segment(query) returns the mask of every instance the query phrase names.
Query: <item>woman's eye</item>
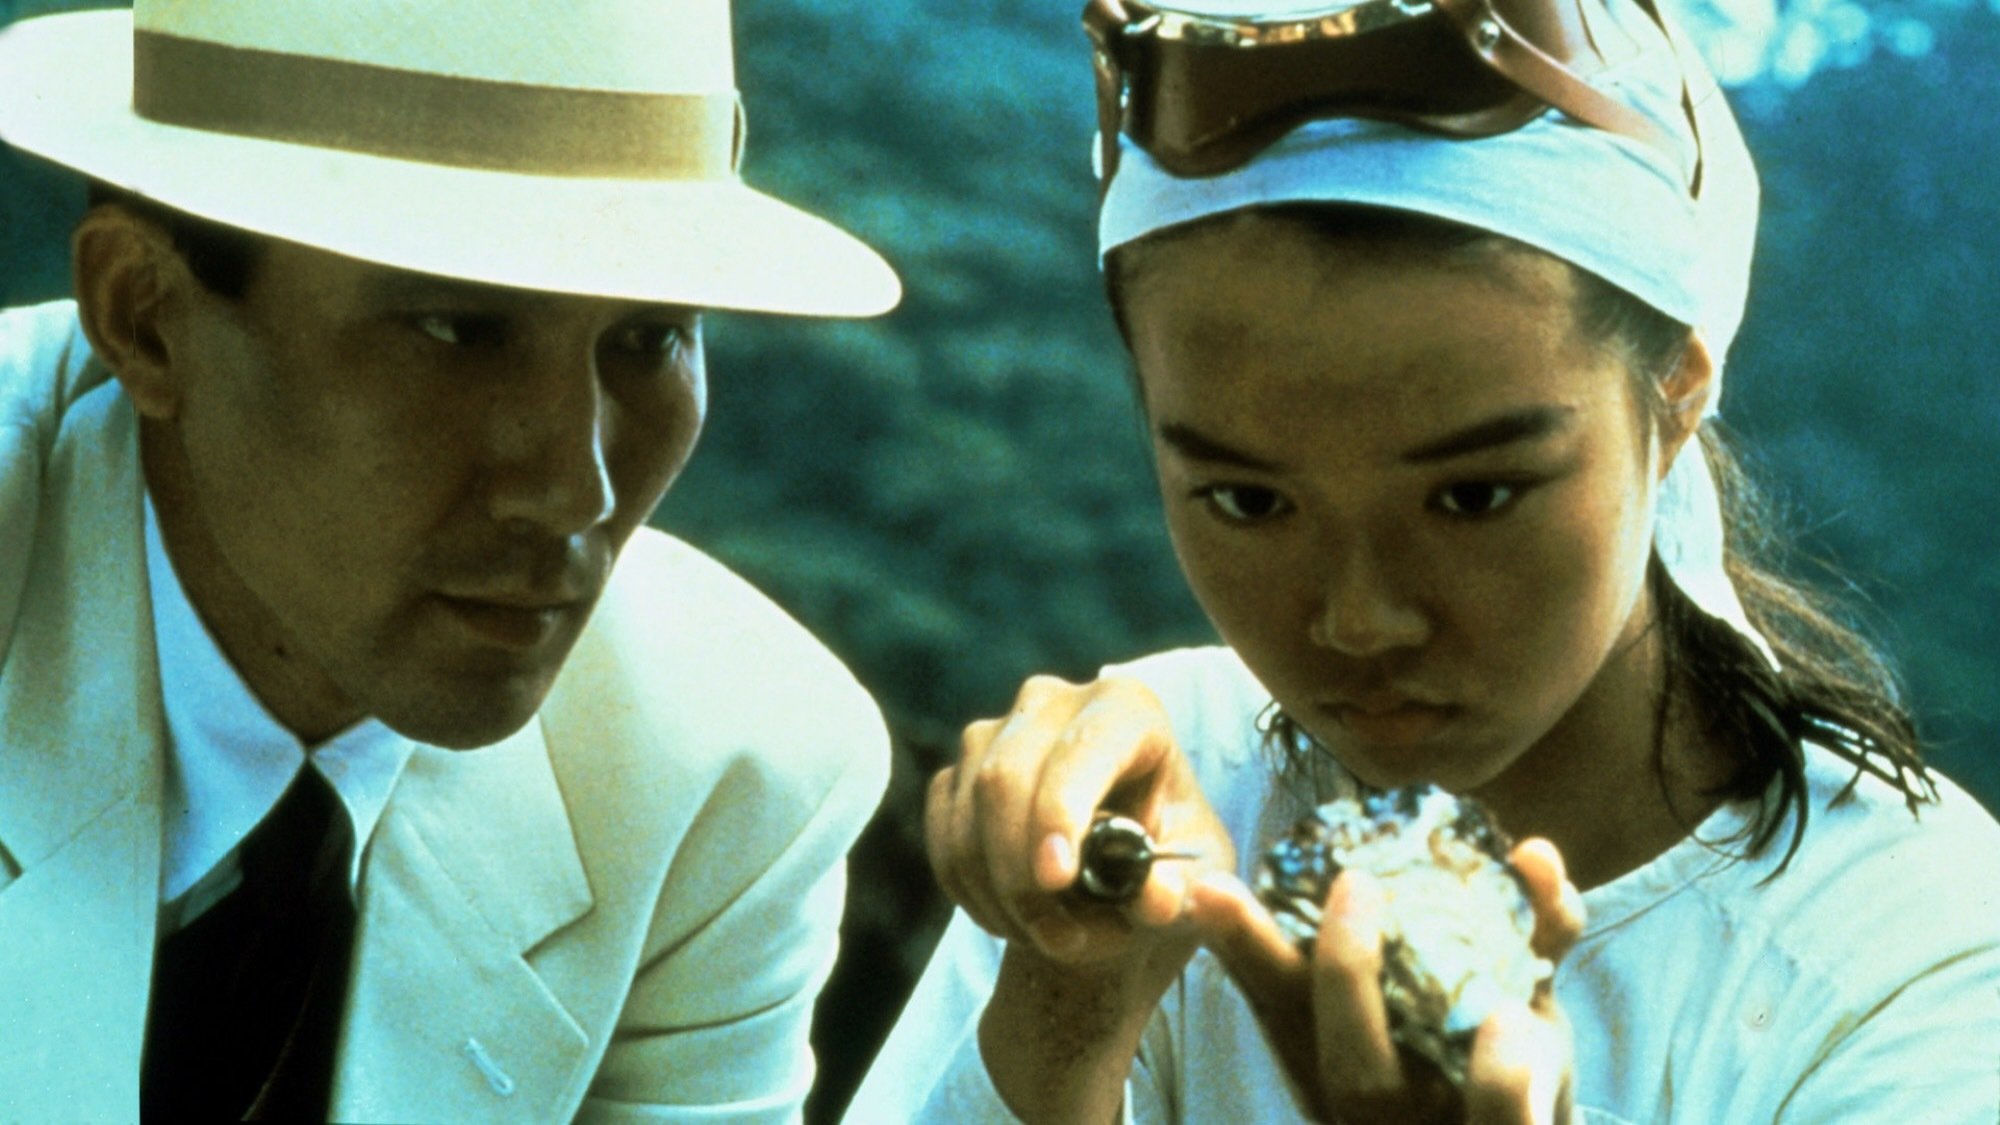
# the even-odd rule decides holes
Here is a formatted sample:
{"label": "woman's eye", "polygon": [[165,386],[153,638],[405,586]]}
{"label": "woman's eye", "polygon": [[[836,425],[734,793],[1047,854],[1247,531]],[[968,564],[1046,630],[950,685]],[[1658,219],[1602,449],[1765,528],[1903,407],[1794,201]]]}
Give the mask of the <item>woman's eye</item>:
{"label": "woman's eye", "polygon": [[1482,516],[1491,514],[1511,503],[1518,497],[1520,490],[1517,486],[1492,482],[1466,482],[1445,487],[1436,497],[1437,506],[1447,513],[1463,516]]}
{"label": "woman's eye", "polygon": [[455,347],[499,347],[505,342],[506,326],[502,318],[491,316],[448,314],[424,314],[415,318],[414,323],[418,330],[441,343]]}
{"label": "woman's eye", "polygon": [[1217,485],[1200,490],[1199,494],[1229,521],[1240,523],[1252,523],[1269,519],[1288,510],[1288,504],[1280,494],[1273,489],[1257,486]]}

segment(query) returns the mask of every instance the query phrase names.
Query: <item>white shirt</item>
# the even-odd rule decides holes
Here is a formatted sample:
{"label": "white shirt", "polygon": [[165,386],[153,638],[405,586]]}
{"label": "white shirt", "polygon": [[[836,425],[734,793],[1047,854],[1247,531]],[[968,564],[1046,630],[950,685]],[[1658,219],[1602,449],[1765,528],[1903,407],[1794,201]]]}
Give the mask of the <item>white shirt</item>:
{"label": "white shirt", "polygon": [[171,934],[194,920],[241,883],[238,846],[280,799],[298,773],[310,763],[332,784],[348,815],[355,842],[349,872],[349,892],[357,888],[366,844],[413,749],[411,742],[372,718],[364,720],[311,750],[265,709],[215,642],[189,601],[164,546],[150,495],[144,504],[148,576],[169,748],[164,794],[161,934]]}
{"label": "white shirt", "polygon": [[[1744,823],[1746,807],[1725,804],[1695,834],[1631,873],[1586,893],[1587,931],[1558,968],[1555,993],[1574,1028],[1577,1106],[1584,1122],[1862,1122],[1991,1124],[2000,1118],[2000,827],[1971,797],[1940,777],[1940,800],[1913,819],[1899,794],[1868,777],[1836,804],[1855,770],[1830,752],[1808,745],[1810,820],[1791,866],[1767,883],[1789,840],[1789,818],[1763,856],[1733,861],[1712,846]],[[1184,970],[1147,1026],[1126,1090],[1125,1113],[1138,1122],[1286,1122],[1302,1120],[1257,1023],[1218,962],[1203,951]],[[996,976],[1003,945],[958,913],[848,1113],[849,1122],[1012,1122],[981,1064],[974,1029]],[[1177,739],[1249,866],[1264,842],[1303,812],[1312,799],[1280,781],[1254,720],[1270,698],[1231,651],[1211,648],[1164,653],[1106,673],[1144,680],[1167,706]]]}

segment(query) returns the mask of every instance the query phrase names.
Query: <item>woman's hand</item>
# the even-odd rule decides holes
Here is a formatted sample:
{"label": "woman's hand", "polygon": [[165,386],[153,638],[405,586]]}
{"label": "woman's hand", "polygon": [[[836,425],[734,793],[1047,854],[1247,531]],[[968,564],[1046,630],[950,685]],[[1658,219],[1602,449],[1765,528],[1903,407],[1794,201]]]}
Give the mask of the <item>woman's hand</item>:
{"label": "woman's hand", "polygon": [[[1194,892],[1194,917],[1204,943],[1223,963],[1249,1002],[1309,1113],[1319,1120],[1358,1125],[1371,1122],[1561,1123],[1569,1121],[1573,1057],[1568,1025],[1545,982],[1532,1005],[1511,1004],[1493,1012],[1477,1031],[1462,1095],[1425,1060],[1393,1043],[1380,979],[1383,900],[1378,886],[1364,875],[1347,871],[1333,883],[1317,941],[1308,952],[1295,948],[1248,889],[1233,876],[1207,876]],[[1537,955],[1557,962],[1582,932],[1581,898],[1567,881],[1560,855],[1552,844],[1539,838],[1520,842],[1510,857],[1524,877],[1537,919],[1532,944]]]}
{"label": "woman's hand", "polygon": [[[1029,944],[1051,959],[1072,964],[1118,960],[1166,930],[1178,928],[1191,949],[1192,937],[1182,925],[1190,886],[1203,873],[1234,871],[1235,848],[1200,791],[1157,697],[1136,681],[1110,679],[1082,685],[1038,676],[1023,685],[1010,716],[973,723],[964,731],[961,761],[932,778],[926,805],[926,843],[933,870],[944,892],[984,928],[1014,944]],[[1160,849],[1196,857],[1158,862],[1137,899],[1123,910],[1090,903],[1072,895],[1083,837],[1099,808],[1111,808],[1145,824]]]}
{"label": "woman's hand", "polygon": [[[981,1053],[996,1088],[1016,1115],[1031,1122],[1113,1120],[1144,1024],[1199,943],[1188,917],[1195,880],[1234,871],[1235,848],[1201,792],[1156,696],[1135,681],[1105,680],[1083,686],[1040,676],[1024,685],[1008,717],[971,724],[964,734],[961,760],[932,779],[926,802],[926,845],[934,872],[945,893],[985,929],[1008,942],[996,987],[979,1024]],[[1099,808],[1113,809],[1144,824],[1161,850],[1195,857],[1157,861],[1137,899],[1122,908],[1090,902],[1073,893],[1083,838]]]}

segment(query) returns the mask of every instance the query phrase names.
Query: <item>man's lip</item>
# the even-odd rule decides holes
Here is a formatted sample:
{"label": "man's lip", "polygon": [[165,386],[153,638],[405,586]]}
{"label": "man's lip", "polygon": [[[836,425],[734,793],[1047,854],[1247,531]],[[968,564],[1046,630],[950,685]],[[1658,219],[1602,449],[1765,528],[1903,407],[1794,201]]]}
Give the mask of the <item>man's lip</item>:
{"label": "man's lip", "polygon": [[461,626],[484,642],[504,648],[524,651],[538,647],[556,635],[572,611],[581,607],[581,600],[517,599],[490,596],[475,598],[441,594],[436,599]]}
{"label": "man's lip", "polygon": [[562,611],[575,607],[584,600],[578,596],[564,595],[510,594],[505,593],[477,594],[440,593],[439,597],[447,601],[473,606],[533,612]]}

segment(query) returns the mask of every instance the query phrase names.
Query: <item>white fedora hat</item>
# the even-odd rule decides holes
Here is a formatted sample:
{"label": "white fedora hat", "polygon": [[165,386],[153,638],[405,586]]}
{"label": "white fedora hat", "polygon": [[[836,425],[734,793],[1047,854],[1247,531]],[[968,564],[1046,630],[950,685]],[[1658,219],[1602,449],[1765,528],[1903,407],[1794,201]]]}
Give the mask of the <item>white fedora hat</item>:
{"label": "white fedora hat", "polygon": [[746,186],[738,175],[744,128],[734,78],[728,0],[137,0],[135,9],[37,17],[0,32],[0,139],[161,203],[225,224],[400,268],[520,288],[722,308],[815,315],[874,315],[895,306],[901,290],[893,270],[873,251],[836,227]]}

